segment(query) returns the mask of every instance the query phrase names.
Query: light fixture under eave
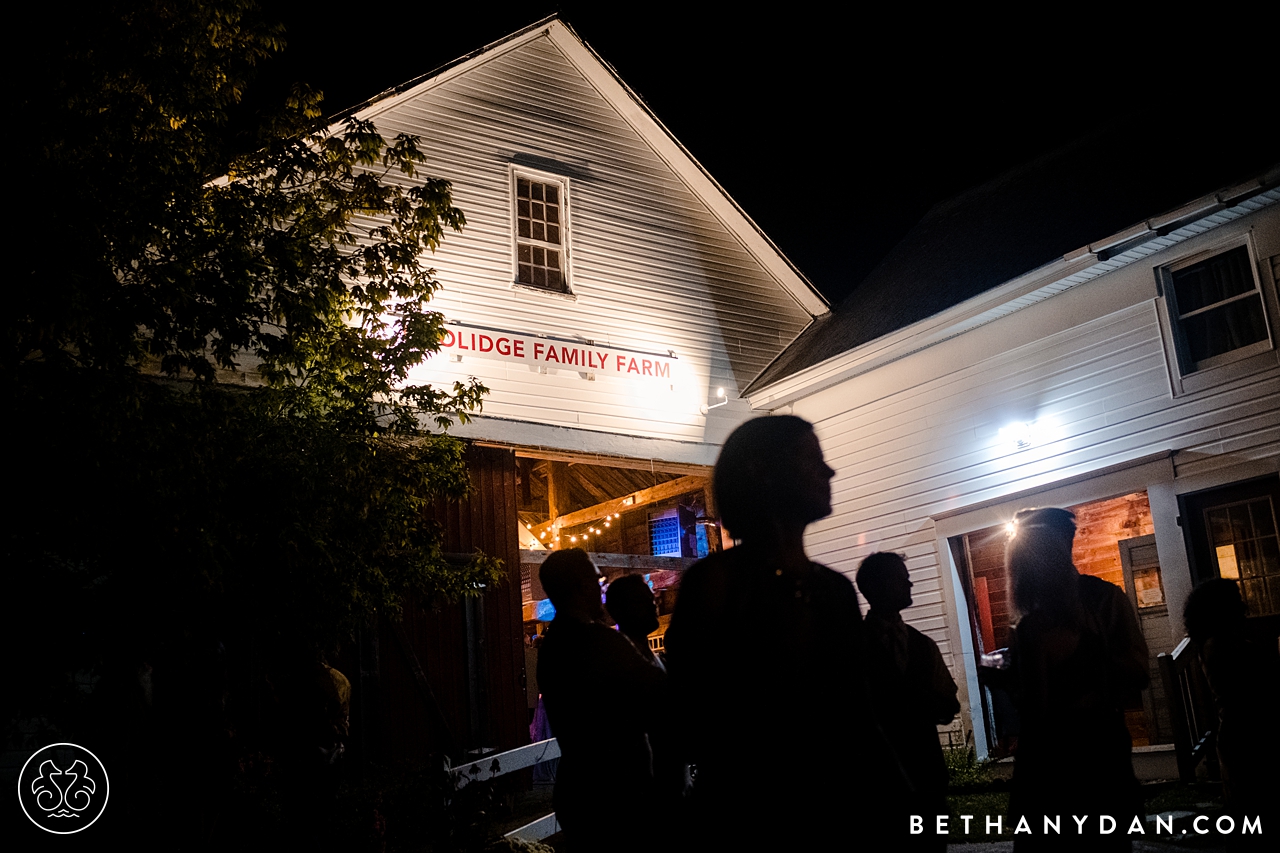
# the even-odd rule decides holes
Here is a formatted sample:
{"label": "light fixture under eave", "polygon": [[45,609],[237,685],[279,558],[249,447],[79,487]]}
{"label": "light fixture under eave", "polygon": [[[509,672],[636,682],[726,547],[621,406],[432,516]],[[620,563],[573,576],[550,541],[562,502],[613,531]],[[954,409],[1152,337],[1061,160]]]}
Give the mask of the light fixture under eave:
{"label": "light fixture under eave", "polygon": [[706,415],[712,409],[726,405],[728,401],[724,387],[718,387],[716,390],[716,397],[720,399],[720,402],[711,405],[701,404],[699,410],[702,415]]}

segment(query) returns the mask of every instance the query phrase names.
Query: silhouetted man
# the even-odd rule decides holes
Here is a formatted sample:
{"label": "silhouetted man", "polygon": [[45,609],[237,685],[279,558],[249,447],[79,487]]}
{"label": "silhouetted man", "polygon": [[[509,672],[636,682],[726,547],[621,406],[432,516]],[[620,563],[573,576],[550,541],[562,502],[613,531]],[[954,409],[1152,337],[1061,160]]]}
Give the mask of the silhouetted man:
{"label": "silhouetted man", "polygon": [[537,674],[550,725],[562,750],[553,797],[557,816],[571,851],[642,850],[649,845],[651,824],[645,809],[652,796],[652,764],[645,724],[659,698],[665,675],[642,657],[627,638],[605,625],[598,571],[584,550],[572,549],[550,553],[540,570],[540,581],[557,612],[541,646]]}
{"label": "silhouetted man", "polygon": [[[871,606],[865,620],[867,674],[880,723],[915,791],[905,812],[899,808],[900,840],[911,844],[914,849],[946,850],[946,838],[935,834],[936,816],[948,814],[945,797],[948,775],[936,727],[951,722],[959,711],[958,689],[934,641],[903,621],[900,612],[912,604],[912,583],[902,555],[881,552],[868,556],[857,570],[857,586]],[[905,815],[921,815],[923,834],[910,836]]]}
{"label": "silhouetted man", "polygon": [[704,849],[825,849],[879,828],[876,796],[894,794],[899,772],[884,747],[868,711],[860,666],[861,617],[853,584],[846,577],[807,559],[802,538],[806,525],[831,513],[831,469],[826,463],[810,424],[792,416],[770,416],[745,422],[727,439],[714,469],[714,489],[723,524],[741,544],[704,559],[686,571],[665,643],[667,662],[678,700],[688,756],[697,769],[692,797]]}

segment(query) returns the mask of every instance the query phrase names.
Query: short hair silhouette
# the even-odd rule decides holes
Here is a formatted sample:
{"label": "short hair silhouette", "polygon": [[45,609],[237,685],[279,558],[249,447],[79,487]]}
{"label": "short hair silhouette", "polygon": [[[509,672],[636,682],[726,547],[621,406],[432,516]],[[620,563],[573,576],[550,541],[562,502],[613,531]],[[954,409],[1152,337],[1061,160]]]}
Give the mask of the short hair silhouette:
{"label": "short hair silhouette", "polygon": [[1010,576],[1013,601],[1019,616],[1036,610],[1076,617],[1079,609],[1078,572],[1073,563],[1072,544],[1076,527],[1073,513],[1058,507],[1020,510],[1015,517],[1015,526],[1006,548],[1006,564]]}
{"label": "short hair silhouette", "polygon": [[1246,608],[1235,580],[1215,578],[1201,583],[1190,593],[1184,608],[1184,623],[1188,636],[1196,643],[1203,644],[1207,639],[1229,633],[1245,624]]}
{"label": "short hair silhouette", "polygon": [[620,577],[610,583],[606,593],[606,607],[611,617],[622,627],[635,623],[643,619],[652,617],[653,609],[653,593],[642,575],[634,574]]}
{"label": "short hair silhouette", "polygon": [[788,415],[775,415],[756,418],[742,423],[726,440],[716,462],[713,473],[713,489],[721,520],[730,533],[737,536],[770,518],[787,514],[789,507],[789,488],[792,450],[802,438],[813,433],[813,425],[801,418]]}
{"label": "short hair silhouette", "polygon": [[594,576],[597,570],[590,558],[584,550],[576,548],[555,551],[548,555],[539,570],[539,580],[544,591],[554,606],[558,607],[574,594],[576,585],[584,574]]}
{"label": "short hair silhouette", "polygon": [[858,588],[872,606],[876,605],[877,600],[882,599],[886,582],[893,572],[906,568],[905,558],[901,554],[890,552],[876,552],[864,559],[856,573],[856,583]]}
{"label": "short hair silhouette", "polygon": [[1052,507],[1030,508],[1020,510],[1015,514],[1014,523],[1020,528],[1037,528],[1041,527],[1056,531],[1068,539],[1072,539],[1077,529],[1074,513],[1065,509]]}

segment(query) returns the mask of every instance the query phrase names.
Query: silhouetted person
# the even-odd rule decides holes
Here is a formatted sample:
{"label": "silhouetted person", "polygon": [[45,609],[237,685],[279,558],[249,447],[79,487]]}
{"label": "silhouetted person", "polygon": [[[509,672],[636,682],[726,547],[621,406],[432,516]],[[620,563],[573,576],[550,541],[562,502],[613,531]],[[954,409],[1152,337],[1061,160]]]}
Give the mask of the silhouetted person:
{"label": "silhouetted person", "polygon": [[875,739],[860,668],[861,617],[854,586],[846,577],[807,559],[802,539],[806,525],[831,513],[830,469],[810,424],[796,417],[773,416],[747,421],[728,437],[714,469],[714,490],[723,524],[741,543],[698,562],[685,573],[665,643],[667,662],[685,731],[686,754],[697,769],[691,800],[704,849],[821,849],[835,842],[847,846],[856,833],[872,828],[868,796],[892,790],[897,766],[882,753],[871,759],[863,741]]}
{"label": "silhouetted person", "polygon": [[[653,808],[659,835],[682,831],[685,816],[685,797],[689,784],[688,767],[674,741],[673,711],[664,704],[645,722],[652,751],[656,797]],[[619,632],[628,638],[651,664],[666,673],[665,663],[649,646],[648,638],[660,625],[657,600],[642,575],[626,575],[610,583],[606,596],[606,605],[609,615],[616,621]]]}
{"label": "silhouetted person", "polygon": [[645,725],[660,697],[665,675],[640,655],[631,641],[605,624],[597,569],[583,550],[571,549],[551,553],[540,568],[540,581],[557,612],[540,649],[537,675],[548,719],[562,751],[552,799],[570,851],[645,850],[651,839],[651,821],[646,813],[653,796],[651,756]]}
{"label": "silhouetted person", "polygon": [[653,594],[642,575],[625,575],[610,583],[606,593],[606,606],[608,613],[617,624],[619,632],[631,640],[643,657],[665,671],[665,666],[648,644],[648,636],[658,629],[660,623],[657,604]]}
{"label": "silhouetted person", "polygon": [[[1131,603],[1121,588],[1098,578],[1079,574],[1073,564],[1074,515],[1065,509],[1049,508],[1019,511],[1006,553],[1014,606],[1019,618],[1012,635],[1013,674],[1021,721],[1010,806],[1012,823],[1024,815],[1036,836],[1016,835],[1016,850],[1082,849],[1069,815],[1092,815],[1086,829],[1090,850],[1127,850],[1132,847],[1126,831],[1135,814],[1141,816],[1143,803],[1132,765],[1132,742],[1125,723],[1124,709],[1148,682],[1148,650]],[[1043,835],[1043,816],[1062,816],[1062,836]],[[1098,815],[1114,816],[1118,830],[1110,835],[1098,835]]]}
{"label": "silhouetted person", "polygon": [[936,726],[950,723],[959,711],[958,690],[935,642],[903,621],[900,612],[912,604],[912,583],[902,555],[880,552],[866,557],[856,574],[857,586],[871,606],[865,620],[867,674],[880,724],[916,792],[907,802],[906,815],[922,815],[925,832],[915,837],[903,831],[899,839],[914,849],[946,850],[946,837],[935,834],[937,815],[947,815],[946,790],[949,778]]}
{"label": "silhouetted person", "polygon": [[1280,751],[1275,734],[1280,725],[1280,660],[1274,636],[1261,643],[1246,635],[1246,610],[1235,581],[1214,578],[1196,587],[1185,604],[1184,619],[1188,635],[1197,646],[1204,671],[1215,699],[1218,712],[1217,748],[1226,804],[1239,823],[1241,816],[1263,816],[1263,836],[1273,833],[1280,811]]}

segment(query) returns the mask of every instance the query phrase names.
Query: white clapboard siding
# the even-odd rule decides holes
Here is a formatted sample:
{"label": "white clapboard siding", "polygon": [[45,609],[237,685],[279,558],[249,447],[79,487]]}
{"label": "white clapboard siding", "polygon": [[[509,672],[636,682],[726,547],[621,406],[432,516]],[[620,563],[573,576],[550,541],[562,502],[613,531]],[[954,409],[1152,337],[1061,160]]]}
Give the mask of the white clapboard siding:
{"label": "white clapboard siding", "polygon": [[[964,675],[951,642],[956,635],[947,599],[933,516],[1170,450],[1179,477],[1239,462],[1280,457],[1280,369],[1269,369],[1194,395],[1172,396],[1156,306],[1153,268],[1194,250],[1189,246],[1164,249],[1134,265],[1094,279],[952,339],[799,400],[793,411],[814,421],[829,463],[838,472],[833,482],[833,515],[811,527],[806,543],[813,558],[851,575],[866,554],[882,549],[906,553],[916,604],[905,614],[909,622],[935,638],[957,677]],[[1227,216],[1220,231],[1234,233],[1250,227],[1269,268],[1280,228],[1280,209],[1271,207],[1234,222]],[[1018,452],[1002,444],[998,431],[1009,422],[1047,419],[1056,425],[1052,440]]]}
{"label": "white clapboard siding", "polygon": [[[678,363],[671,383],[599,375],[589,382],[571,368],[540,373],[524,365],[466,356],[459,363],[441,355],[427,361],[412,380],[447,384],[475,375],[491,389],[483,410],[486,417],[715,445],[750,411],[736,395],[803,329],[811,316],[627,118],[550,36],[544,33],[489,52],[460,71],[361,110],[386,134],[406,133],[418,136],[429,163],[424,173],[452,181],[455,203],[468,218],[462,234],[449,234],[430,261],[442,286],[432,304],[450,320],[523,333],[589,339],[599,344],[676,355]],[[513,288],[511,164],[568,177],[571,300]],[[703,415],[698,407],[715,403],[717,387],[724,387],[729,404]]]}

